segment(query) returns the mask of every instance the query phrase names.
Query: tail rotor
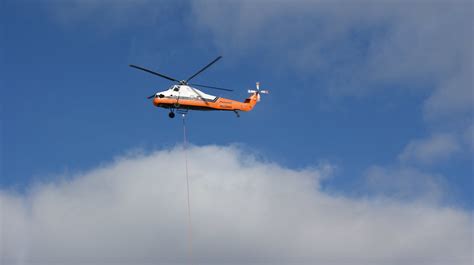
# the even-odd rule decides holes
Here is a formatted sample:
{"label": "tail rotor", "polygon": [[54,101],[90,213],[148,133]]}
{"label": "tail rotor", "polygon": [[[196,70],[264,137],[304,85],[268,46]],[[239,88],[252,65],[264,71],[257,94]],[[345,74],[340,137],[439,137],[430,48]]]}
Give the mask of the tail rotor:
{"label": "tail rotor", "polygon": [[255,94],[257,95],[257,101],[260,101],[260,94],[269,94],[269,91],[267,90],[260,90],[260,82],[256,82],[256,90],[248,90],[248,93]]}

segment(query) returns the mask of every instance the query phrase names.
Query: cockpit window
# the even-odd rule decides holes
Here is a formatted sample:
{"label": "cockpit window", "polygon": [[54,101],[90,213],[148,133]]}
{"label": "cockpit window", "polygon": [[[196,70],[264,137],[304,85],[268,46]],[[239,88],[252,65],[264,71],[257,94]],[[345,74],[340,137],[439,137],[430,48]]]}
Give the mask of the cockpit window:
{"label": "cockpit window", "polygon": [[175,91],[179,91],[179,87],[174,87],[173,91],[174,90]]}

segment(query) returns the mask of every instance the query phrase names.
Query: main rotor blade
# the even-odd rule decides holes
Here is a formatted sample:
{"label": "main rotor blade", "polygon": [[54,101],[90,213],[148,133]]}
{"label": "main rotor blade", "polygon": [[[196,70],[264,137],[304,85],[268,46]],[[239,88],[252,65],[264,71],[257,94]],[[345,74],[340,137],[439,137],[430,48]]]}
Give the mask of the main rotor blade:
{"label": "main rotor blade", "polygon": [[175,79],[159,73],[153,71],[145,68],[143,68],[139,66],[133,65],[128,65],[131,67],[147,72],[161,77],[167,79],[171,81],[179,82],[179,80]]}
{"label": "main rotor blade", "polygon": [[187,85],[202,87],[214,89],[228,91],[234,91],[231,89],[229,89],[217,87],[210,86],[197,84],[191,83],[193,84],[189,84]]}
{"label": "main rotor blade", "polygon": [[186,80],[187,83],[189,81],[199,74],[205,70],[220,59],[223,57],[221,56],[219,56],[211,62],[200,70]]}

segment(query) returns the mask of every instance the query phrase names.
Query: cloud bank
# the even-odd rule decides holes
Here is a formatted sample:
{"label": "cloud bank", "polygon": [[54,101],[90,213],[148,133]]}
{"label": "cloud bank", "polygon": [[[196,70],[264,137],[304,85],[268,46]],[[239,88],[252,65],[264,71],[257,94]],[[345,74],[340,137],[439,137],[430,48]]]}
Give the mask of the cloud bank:
{"label": "cloud bank", "polygon": [[[324,164],[311,169],[293,170],[271,163],[257,160],[248,152],[236,147],[203,146],[190,148],[188,152],[191,194],[193,262],[199,264],[437,264],[471,264],[473,227],[471,213],[414,199],[409,202],[377,198],[350,198],[325,192],[320,188],[321,181],[331,175],[332,165]],[[0,191],[1,236],[0,261],[6,264],[187,264],[187,216],[183,150],[178,147],[149,154],[121,157],[114,162],[61,181],[37,185],[25,195],[14,194],[4,191]]]}

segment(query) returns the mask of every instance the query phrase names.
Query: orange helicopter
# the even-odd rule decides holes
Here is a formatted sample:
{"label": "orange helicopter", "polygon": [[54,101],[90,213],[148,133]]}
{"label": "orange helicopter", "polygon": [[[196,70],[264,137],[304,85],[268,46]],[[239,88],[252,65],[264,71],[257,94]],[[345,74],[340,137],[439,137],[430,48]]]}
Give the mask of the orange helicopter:
{"label": "orange helicopter", "polygon": [[190,110],[195,110],[208,111],[212,110],[229,111],[233,111],[240,118],[239,111],[251,111],[260,99],[260,94],[268,94],[269,90],[260,90],[259,82],[256,83],[256,90],[247,90],[251,95],[242,102],[215,96],[207,94],[193,87],[194,86],[227,91],[234,91],[229,89],[192,83],[188,82],[223,57],[219,56],[187,79],[180,81],[176,79],[150,70],[136,65],[129,65],[131,67],[153,74],[171,81],[177,82],[177,84],[173,85],[167,90],[156,93],[146,98],[152,99],[155,106],[164,108],[170,110],[169,115],[170,118],[175,118],[175,112],[185,115]]}

